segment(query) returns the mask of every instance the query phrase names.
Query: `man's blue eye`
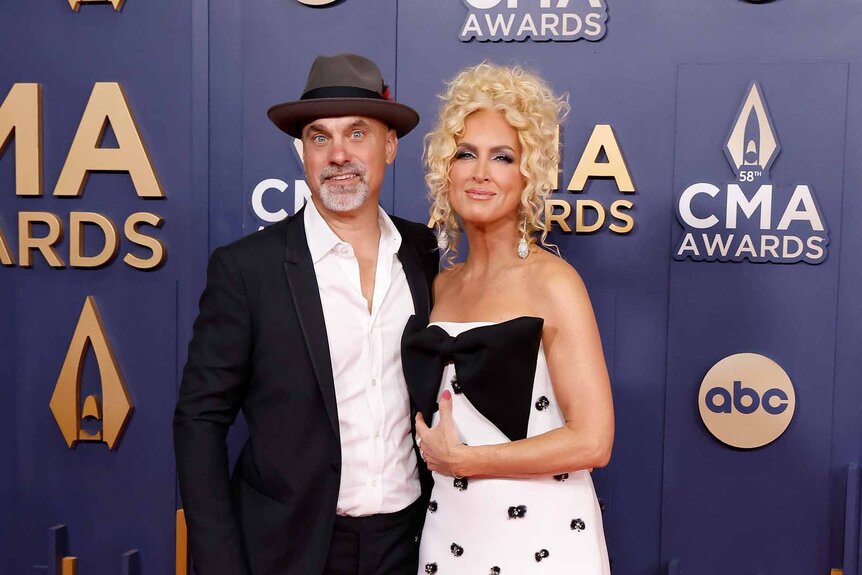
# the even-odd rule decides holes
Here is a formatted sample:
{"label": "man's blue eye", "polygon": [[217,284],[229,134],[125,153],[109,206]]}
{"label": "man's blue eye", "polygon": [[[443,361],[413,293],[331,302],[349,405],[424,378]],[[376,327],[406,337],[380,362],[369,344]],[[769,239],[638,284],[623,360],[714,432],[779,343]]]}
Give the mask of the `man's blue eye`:
{"label": "man's blue eye", "polygon": [[363,133],[363,132],[359,130],[356,130],[352,132],[351,135],[353,138],[358,138],[362,137]]}

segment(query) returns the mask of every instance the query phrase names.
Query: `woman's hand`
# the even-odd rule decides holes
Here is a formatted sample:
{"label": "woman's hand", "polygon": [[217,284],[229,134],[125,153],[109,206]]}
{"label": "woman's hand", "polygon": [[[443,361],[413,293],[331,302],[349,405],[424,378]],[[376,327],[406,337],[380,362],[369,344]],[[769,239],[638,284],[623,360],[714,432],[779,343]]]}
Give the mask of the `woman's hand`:
{"label": "woman's hand", "polygon": [[427,464],[429,469],[435,472],[452,477],[461,477],[465,476],[463,463],[465,454],[466,446],[460,442],[452,414],[452,400],[450,390],[445,390],[441,395],[439,403],[440,418],[437,426],[433,428],[428,427],[421,412],[416,414],[416,428],[417,442],[421,455]]}

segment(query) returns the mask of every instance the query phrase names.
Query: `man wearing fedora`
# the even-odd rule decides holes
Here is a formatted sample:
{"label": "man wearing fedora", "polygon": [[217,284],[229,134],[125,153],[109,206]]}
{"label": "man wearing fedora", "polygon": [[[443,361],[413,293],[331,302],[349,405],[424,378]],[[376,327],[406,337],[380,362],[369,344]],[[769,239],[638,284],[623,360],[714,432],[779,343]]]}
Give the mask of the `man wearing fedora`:
{"label": "man wearing fedora", "polygon": [[[399,139],[412,130],[420,120],[415,110],[391,100],[377,65],[362,56],[343,54],[314,60],[302,99],[271,107],[269,117],[278,128],[302,141],[304,165],[312,199],[294,216],[213,252],[174,416],[174,444],[191,551],[197,575],[413,575],[417,571],[418,539],[426,507],[421,486],[428,478],[416,455],[411,424],[413,405],[402,372],[399,338],[411,314],[428,321],[431,283],[439,265],[436,242],[429,228],[388,215],[377,205],[385,170],[395,159]],[[225,438],[240,408],[251,432],[230,479]]]}

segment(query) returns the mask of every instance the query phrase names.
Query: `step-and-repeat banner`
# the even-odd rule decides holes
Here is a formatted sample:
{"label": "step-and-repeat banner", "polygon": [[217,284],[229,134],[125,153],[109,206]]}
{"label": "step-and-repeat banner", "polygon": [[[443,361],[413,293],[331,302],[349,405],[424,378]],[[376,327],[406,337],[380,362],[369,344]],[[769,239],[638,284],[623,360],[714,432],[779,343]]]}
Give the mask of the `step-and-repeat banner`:
{"label": "step-and-repeat banner", "polygon": [[[0,4],[0,363],[0,433],[0,573],[189,573],[188,560],[171,443],[171,418],[209,252],[293,214],[308,198],[299,143],[272,127],[265,113],[271,105],[299,97],[315,55],[355,51],[376,61],[397,100],[417,108],[423,120],[401,143],[380,200],[385,210],[420,222],[429,220],[421,157],[446,82],[462,68],[486,60],[529,67],[569,96],[572,112],[560,129],[559,185],[545,206],[551,240],[584,277],[596,310],[613,387],[618,430],[611,464],[594,472],[614,574],[826,574],[832,569],[859,574],[859,470],[862,448],[862,346],[861,250],[862,117],[857,70],[862,62],[862,6],[855,2],[704,0],[265,0],[244,3],[233,0],[6,0]],[[230,437],[233,448],[244,439],[241,421]]]}

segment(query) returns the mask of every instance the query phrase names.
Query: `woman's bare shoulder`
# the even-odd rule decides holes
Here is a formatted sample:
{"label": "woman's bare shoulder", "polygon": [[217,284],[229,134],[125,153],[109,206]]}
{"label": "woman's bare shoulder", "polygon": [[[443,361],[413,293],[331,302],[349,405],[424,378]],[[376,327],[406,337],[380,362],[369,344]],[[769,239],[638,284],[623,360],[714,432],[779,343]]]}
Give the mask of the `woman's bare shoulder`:
{"label": "woman's bare shoulder", "polygon": [[536,258],[535,269],[531,272],[536,278],[542,282],[543,286],[553,291],[557,288],[563,289],[582,286],[583,282],[580,275],[574,267],[564,259],[555,254],[544,251],[541,251],[535,254]]}
{"label": "woman's bare shoulder", "polygon": [[530,281],[536,283],[536,292],[539,305],[547,309],[548,315],[555,315],[560,308],[569,308],[576,303],[589,302],[585,285],[578,271],[569,263],[557,255],[546,252],[539,252],[534,271]]}

